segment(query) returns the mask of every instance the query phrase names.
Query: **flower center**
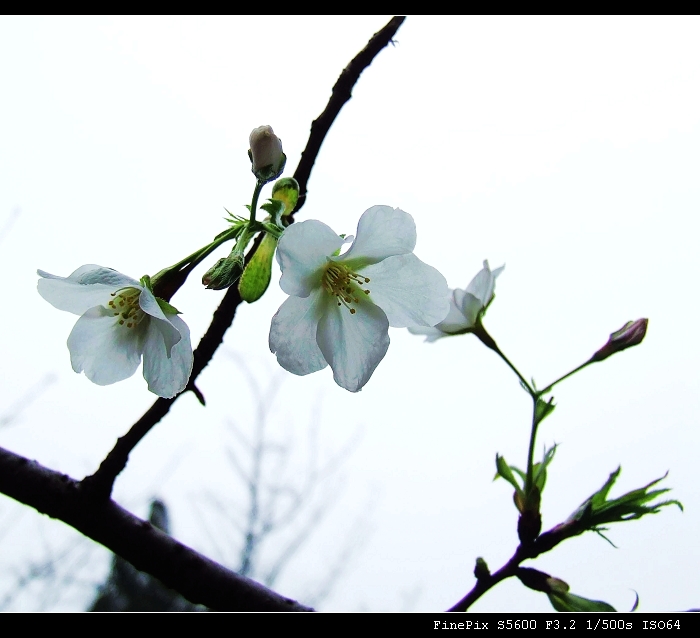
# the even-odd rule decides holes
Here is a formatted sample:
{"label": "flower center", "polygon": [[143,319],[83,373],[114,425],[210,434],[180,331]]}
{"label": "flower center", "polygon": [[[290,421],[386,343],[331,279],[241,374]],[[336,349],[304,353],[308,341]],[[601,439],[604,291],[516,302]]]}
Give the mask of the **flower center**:
{"label": "flower center", "polygon": [[351,306],[360,302],[357,294],[361,292],[368,295],[370,290],[361,288],[362,285],[370,282],[370,279],[349,270],[344,266],[336,262],[329,262],[323,275],[322,284],[325,289],[332,295],[336,297],[338,306],[343,305],[348,308],[351,314],[355,314],[356,309]]}
{"label": "flower center", "polygon": [[138,326],[145,317],[145,313],[140,309],[139,300],[141,290],[134,288],[125,288],[110,294],[114,298],[108,302],[109,309],[113,311],[113,315],[118,318],[117,323],[130,329]]}

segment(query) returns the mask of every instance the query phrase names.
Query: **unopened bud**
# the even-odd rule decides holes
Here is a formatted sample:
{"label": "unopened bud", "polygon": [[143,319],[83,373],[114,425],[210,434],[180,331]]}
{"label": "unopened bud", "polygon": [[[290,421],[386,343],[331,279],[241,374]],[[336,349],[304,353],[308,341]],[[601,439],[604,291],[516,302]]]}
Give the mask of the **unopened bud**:
{"label": "unopened bud", "polygon": [[300,188],[297,180],[292,177],[287,177],[278,180],[273,186],[272,191],[272,199],[282,201],[285,205],[285,209],[282,215],[289,215],[294,209],[298,201]]}
{"label": "unopened bud", "polygon": [[649,319],[642,318],[635,321],[629,321],[619,330],[611,334],[608,342],[591,357],[591,361],[598,362],[603,360],[618,352],[641,343],[645,336]]}
{"label": "unopened bud", "polygon": [[283,152],[281,140],[275,135],[272,129],[268,124],[257,128],[251,132],[249,140],[250,147],[249,154],[252,164],[252,171],[261,182],[268,182],[279,176],[283,171],[286,161],[286,157]]}
{"label": "unopened bud", "polygon": [[519,567],[515,574],[520,581],[527,587],[536,591],[549,592],[551,588],[550,585],[550,581],[553,580],[549,574],[532,568]]}
{"label": "unopened bud", "polygon": [[487,564],[482,557],[478,557],[475,564],[474,575],[477,579],[477,580],[481,580],[489,578],[491,574]]}
{"label": "unopened bud", "polygon": [[243,262],[241,258],[229,256],[218,260],[215,265],[206,272],[202,278],[202,283],[209,289],[219,290],[227,288],[234,284],[240,277],[243,271]]}

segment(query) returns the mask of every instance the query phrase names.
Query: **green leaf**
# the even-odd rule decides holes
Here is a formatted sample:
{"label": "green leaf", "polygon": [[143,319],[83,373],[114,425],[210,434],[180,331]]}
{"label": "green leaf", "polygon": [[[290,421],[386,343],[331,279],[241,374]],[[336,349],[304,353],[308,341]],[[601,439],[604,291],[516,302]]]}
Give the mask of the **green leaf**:
{"label": "green leaf", "polygon": [[497,472],[494,480],[498,478],[499,476],[511,484],[518,492],[523,491],[515,478],[510,468],[503,457],[497,454],[496,458]]}
{"label": "green leaf", "polygon": [[607,530],[603,525],[638,519],[646,515],[658,513],[663,507],[673,504],[683,510],[682,504],[676,500],[667,500],[651,503],[658,497],[671,490],[667,488],[654,490],[649,489],[665,478],[667,474],[651,482],[643,487],[629,492],[615,499],[608,500],[608,496],[621,471],[619,466],[609,477],[603,486],[580,506],[569,518],[565,524],[571,528],[571,535],[576,535],[588,530],[595,531],[608,540],[601,532]]}
{"label": "green leaf", "polygon": [[547,595],[554,609],[561,612],[616,612],[615,608],[607,603],[600,601],[590,600],[567,592],[553,591],[547,594]]}
{"label": "green leaf", "polygon": [[497,472],[493,480],[495,480],[500,477],[504,479],[515,488],[514,501],[517,509],[522,513],[525,503],[525,495],[521,487],[512,472],[513,469],[521,476],[524,484],[525,476],[521,471],[508,465],[503,457],[497,454],[496,458]]}
{"label": "green leaf", "polygon": [[250,261],[245,268],[239,283],[239,291],[243,300],[249,303],[253,303],[262,297],[269,285],[271,277],[272,260],[276,249],[277,241],[274,237],[266,233]]}
{"label": "green leaf", "polygon": [[534,484],[542,494],[546,481],[546,470],[548,465],[550,464],[554,457],[557,446],[556,444],[548,450],[546,450],[542,462],[534,465],[533,470],[533,480]]}

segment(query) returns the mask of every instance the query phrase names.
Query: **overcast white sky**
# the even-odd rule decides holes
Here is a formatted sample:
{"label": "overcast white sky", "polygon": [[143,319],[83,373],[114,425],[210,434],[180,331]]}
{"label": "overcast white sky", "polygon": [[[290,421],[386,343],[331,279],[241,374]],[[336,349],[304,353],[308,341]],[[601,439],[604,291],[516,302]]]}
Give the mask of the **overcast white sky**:
{"label": "overcast white sky", "polygon": [[[323,146],[299,220],[318,218],[340,233],[354,233],[360,213],[376,203],[400,207],[414,216],[418,230],[417,256],[442,271],[451,287],[465,287],[487,257],[493,267],[506,264],[485,324],[512,361],[541,387],[588,358],[626,320],[650,317],[645,343],[583,372],[556,389],[557,411],[542,425],[539,445],[561,443],[542,503],[545,528],[562,521],[621,464],[617,495],[669,472],[667,484],[686,507],[610,529],[616,550],[593,534],[569,541],[531,564],[566,581],[574,593],[629,610],[638,591],[641,611],[688,609],[700,605],[697,573],[700,514],[696,453],[700,446],[697,315],[700,136],[700,50],[698,18],[410,18],[362,78]],[[4,363],[0,415],[6,414],[47,374],[56,379],[15,421],[0,429],[0,445],[79,478],[93,471],[114,442],[153,401],[140,374],[105,389],[72,372],[65,343],[76,317],[51,308],[36,292],[36,268],[64,276],[86,262],[109,266],[137,278],[180,260],[222,230],[223,207],[241,213],[254,185],[246,148],[251,128],[270,123],[283,142],[290,174],[341,70],[390,17],[4,18],[0,22],[0,258],[5,302],[0,343]],[[325,572],[358,517],[370,532],[322,610],[440,610],[451,606],[472,587],[474,558],[481,556],[496,570],[518,545],[510,487],[492,480],[496,451],[524,466],[530,419],[529,399],[506,367],[470,335],[428,344],[402,330],[391,329],[391,348],[366,387],[355,396],[335,386],[329,369],[301,379],[280,371],[267,345],[270,318],[285,298],[276,273],[264,299],[241,309],[224,345],[199,381],[208,407],[185,395],[139,447],[115,488],[115,499],[144,517],[149,496],[159,494],[171,505],[175,536],[213,557],[232,562],[234,542],[203,514],[211,497],[243,503],[244,494],[224,450],[234,442],[227,421],[249,429],[255,409],[236,360],[245,360],[261,385],[279,375],[284,381],[271,415],[281,439],[301,442],[304,429],[319,414],[321,456],[327,458],[360,431],[362,440],[343,468],[344,487],[333,494],[334,509],[276,586],[284,594],[304,598],[311,580]],[[0,503],[2,593],[26,564],[72,543],[77,534],[3,498]],[[198,286],[204,266],[174,299],[197,343],[222,295]],[[474,611],[550,611],[546,597],[508,581],[481,598]],[[98,579],[106,554],[95,553],[90,566],[70,568]],[[63,609],[85,604],[78,594],[54,603]],[[24,596],[10,608],[33,609],[32,596]]]}

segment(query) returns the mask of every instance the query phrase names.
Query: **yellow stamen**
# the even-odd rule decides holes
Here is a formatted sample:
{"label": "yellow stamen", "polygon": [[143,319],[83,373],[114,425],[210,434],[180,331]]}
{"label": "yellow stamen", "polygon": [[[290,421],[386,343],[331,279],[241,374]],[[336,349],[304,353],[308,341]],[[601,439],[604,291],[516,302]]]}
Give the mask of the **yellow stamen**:
{"label": "yellow stamen", "polygon": [[114,311],[112,316],[119,317],[116,323],[129,329],[137,327],[145,317],[146,315],[140,307],[139,302],[141,291],[133,288],[127,288],[109,294],[116,299],[108,301],[108,307]]}
{"label": "yellow stamen", "polygon": [[341,264],[336,262],[329,262],[323,275],[322,284],[325,290],[336,297],[338,306],[344,305],[349,310],[351,314],[356,314],[356,309],[350,305],[360,303],[357,294],[360,290],[367,295],[370,294],[370,290],[361,288],[362,285],[370,282],[370,279],[351,271]]}

